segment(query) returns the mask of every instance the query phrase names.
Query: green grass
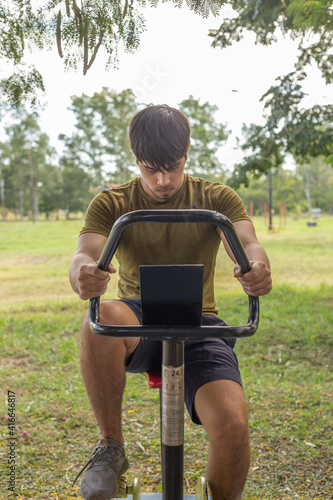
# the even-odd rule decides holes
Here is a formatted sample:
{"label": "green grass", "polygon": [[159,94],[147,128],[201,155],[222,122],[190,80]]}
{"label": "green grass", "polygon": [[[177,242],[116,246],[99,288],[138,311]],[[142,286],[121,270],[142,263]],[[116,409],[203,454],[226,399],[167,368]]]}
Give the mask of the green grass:
{"label": "green grass", "polygon": [[[259,238],[267,250],[272,263],[274,290],[261,300],[261,318],[259,330],[255,336],[238,342],[236,347],[250,411],[252,462],[243,500],[317,499],[324,500],[332,499],[332,375],[333,275],[332,270],[333,218],[321,218],[317,227],[308,229],[304,220],[293,221],[271,234],[265,229],[261,219],[255,220]],[[78,487],[72,488],[71,481],[90,455],[98,438],[96,423],[86,397],[77,360],[80,320],[88,304],[75,297],[68,282],[68,267],[75,248],[81,221],[59,222],[18,223],[0,223],[0,322],[2,335],[0,339],[1,423],[0,447],[3,451],[0,500],[11,497],[6,485],[8,467],[6,446],[9,436],[7,425],[7,390],[15,391],[16,397],[16,498],[40,500],[66,500],[80,497]],[[140,475],[143,491],[159,491],[160,484],[158,391],[148,390],[143,377],[130,375],[127,379],[123,416],[128,451],[132,466],[128,479]],[[247,299],[232,275],[232,265],[221,251],[216,276],[216,296],[221,314],[229,324],[245,323],[247,315]],[[193,492],[197,476],[204,474],[208,442],[204,432],[186,418],[185,472],[187,492]],[[107,296],[115,296],[115,286],[113,281]]]}

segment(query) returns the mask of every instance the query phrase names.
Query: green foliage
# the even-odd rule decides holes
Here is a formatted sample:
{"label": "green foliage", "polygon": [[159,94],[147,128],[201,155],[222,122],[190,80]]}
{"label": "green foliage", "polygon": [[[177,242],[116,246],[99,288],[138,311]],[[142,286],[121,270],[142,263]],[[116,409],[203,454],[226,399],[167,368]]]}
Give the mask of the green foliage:
{"label": "green foliage", "polygon": [[62,163],[61,176],[62,174],[62,190],[60,207],[65,210],[68,218],[70,213],[80,212],[84,212],[93,196],[91,192],[92,178],[86,171],[79,166],[75,164],[69,159],[63,158]]}
{"label": "green foliage", "polygon": [[[127,52],[135,52],[139,47],[141,34],[145,31],[145,20],[142,11],[146,4],[146,0],[137,0],[136,7],[133,0],[86,0],[80,3],[75,0],[50,0],[41,6],[32,0],[0,0],[0,58],[7,61],[14,66],[13,74],[0,82],[0,88],[4,100],[8,99],[13,107],[29,101],[33,104],[38,103],[38,91],[44,91],[42,71],[33,66],[27,69],[25,65],[25,50],[28,44],[40,50],[56,46],[64,64],[64,69],[72,68],[76,70],[81,66],[84,76],[92,66],[99,51],[103,50],[106,55],[106,67],[118,66],[118,48],[121,43]],[[196,13],[204,17],[218,14],[224,0],[186,0],[186,4]],[[158,0],[148,0],[147,3],[152,7],[158,7]],[[174,3],[179,7],[183,5],[183,0],[175,0]]]}
{"label": "green foliage", "polygon": [[231,176],[230,183],[233,187],[237,187],[243,184],[246,186],[248,185],[248,177],[250,173],[254,174],[255,178],[259,178],[264,173],[272,169],[280,167],[284,163],[284,158],[281,146],[267,131],[265,127],[253,124],[249,126],[243,125],[243,132],[246,138],[245,143],[240,147],[245,151],[250,151],[250,153],[243,159],[241,163],[235,165],[234,170]]}
{"label": "green foliage", "polygon": [[93,174],[94,186],[101,188],[105,182],[122,183],[129,179],[134,159],[129,146],[128,131],[129,122],[138,109],[136,104],[133,92],[128,89],[118,93],[112,90],[104,88],[101,92],[89,96],[85,95],[72,97],[72,110],[76,119],[75,130],[70,137],[61,134],[60,139],[64,141],[65,147],[64,157],[69,159],[78,166],[85,169]]}
{"label": "green foliage", "polygon": [[1,57],[13,62],[15,64],[20,63],[24,56],[24,51],[27,43],[29,42],[40,48],[43,48],[43,38],[45,34],[45,26],[43,19],[35,9],[33,9],[31,0],[12,0],[9,2],[2,0],[0,4],[0,26],[1,40],[0,53]]}
{"label": "green foliage", "polygon": [[[273,173],[273,184],[274,188],[273,201],[273,209],[275,214],[274,218],[277,218],[279,214],[279,205],[285,203],[289,214],[297,216],[307,213],[309,208],[305,196],[305,185],[302,171],[299,167],[293,171],[281,168]],[[240,186],[237,190],[245,205],[248,211],[251,202],[253,205],[254,215],[264,215],[264,203],[266,202],[268,207],[268,180],[266,175],[261,175],[258,179],[252,174],[248,176],[248,187]],[[325,212],[329,212],[328,199],[323,197],[321,201],[320,206]],[[325,183],[320,181],[320,185],[323,192],[327,191]]]}
{"label": "green foliage", "polygon": [[[64,148],[61,157],[56,159],[55,152],[49,144],[49,139],[40,129],[38,122],[39,117],[37,113],[29,113],[22,107],[5,115],[5,119],[9,124],[5,129],[5,140],[0,144],[1,166],[0,176],[5,188],[5,198],[2,203],[22,219],[28,214],[34,218],[38,218],[38,207],[48,217],[51,213],[63,209],[69,217],[70,213],[85,210],[94,193],[108,184],[119,184],[127,181],[137,173],[134,157],[130,149],[128,131],[130,121],[138,109],[133,93],[129,88],[119,93],[105,88],[101,92],[91,95],[73,96],[71,109],[75,116],[75,127],[71,136],[60,135]],[[214,116],[218,108],[206,102],[202,104],[191,96],[181,103],[180,107],[188,115],[192,130],[192,143],[189,164],[189,171],[196,175],[200,175],[209,179],[222,181],[224,176],[223,167],[216,155],[219,147],[226,141],[228,133],[224,125],[217,123]]]}
{"label": "green foliage", "polygon": [[[293,0],[287,7],[286,11],[287,15],[292,17],[293,21],[293,26],[296,32],[301,34],[301,42],[299,46],[299,54],[296,68],[299,72],[307,65],[315,63],[320,70],[327,84],[331,83],[333,79],[333,58],[332,49],[333,21],[332,2],[329,0]],[[306,36],[309,32],[314,35],[311,43],[306,43]]]}
{"label": "green foliage", "polygon": [[[35,220],[41,210],[48,218],[51,213],[61,209],[68,214],[85,210],[95,191],[108,183],[123,183],[136,173],[135,160],[129,146],[128,125],[137,108],[132,91],[128,90],[117,93],[107,88],[91,96],[73,96],[72,109],[76,119],[74,133],[69,137],[61,135],[65,148],[58,160],[48,138],[39,127],[37,113],[29,113],[23,108],[12,111],[5,118],[9,124],[5,128],[5,139],[0,145],[1,163],[0,178],[4,185],[5,207],[22,219],[28,215]],[[265,95],[265,108],[269,111],[266,124],[262,126],[252,124],[243,128],[247,140],[242,146],[245,152],[249,152],[243,163],[239,164],[229,180],[217,155],[218,148],[226,141],[228,134],[226,127],[215,120],[216,107],[207,102],[202,104],[191,96],[180,103],[179,107],[189,118],[192,139],[187,169],[190,173],[215,181],[238,185],[245,183],[249,188],[238,190],[246,204],[253,202],[258,213],[262,213],[263,204],[267,197],[267,179],[263,175],[270,169],[274,170],[274,186],[273,207],[277,213],[279,202],[286,202],[289,211],[297,214],[306,212],[312,207],[319,207],[328,213],[332,212],[332,187],[331,164],[333,158],[332,139],[332,127],[328,124],[332,106],[328,106],[323,115],[321,108],[317,107],[299,112],[297,106],[303,92],[288,74],[277,87],[272,87]],[[282,168],[287,152],[293,154],[299,166],[297,172],[286,172]]]}
{"label": "green foliage", "polygon": [[5,127],[5,132],[7,136],[7,141],[0,143],[0,150],[3,174],[5,185],[6,206],[20,214],[21,219],[25,213],[29,212],[34,220],[38,215],[38,187],[43,183],[48,182],[49,178],[47,173],[54,151],[49,142],[48,136],[42,132],[39,126],[37,113],[29,113],[23,108],[17,108],[11,115],[11,124]]}
{"label": "green foliage", "polygon": [[240,164],[236,165],[232,181],[234,186],[238,186],[242,183],[248,184],[248,173],[251,172],[258,176],[262,173],[282,165],[285,153],[292,153],[297,161],[304,161],[304,159],[323,155],[329,158],[332,154],[333,134],[332,122],[333,114],[333,106],[315,106],[310,109],[302,109],[302,100],[305,94],[302,88],[302,82],[306,77],[306,66],[316,64],[327,83],[331,83],[333,78],[333,66],[332,43],[333,25],[332,2],[328,0],[293,0],[286,2],[275,0],[240,0],[235,2],[229,1],[237,15],[230,19],[225,19],[218,30],[211,30],[210,35],[213,39],[213,46],[223,48],[241,40],[245,32],[255,32],[256,42],[266,46],[277,41],[277,34],[289,35],[293,38],[299,40],[299,52],[294,71],[277,79],[277,84],[271,87],[263,96],[266,122],[264,126],[251,125],[244,127],[245,141],[241,148],[248,154]]}
{"label": "green foliage", "polygon": [[188,119],[191,127],[191,143],[188,162],[186,167],[188,172],[195,175],[212,180],[217,177],[221,177],[223,173],[223,167],[216,154],[218,150],[226,141],[228,136],[228,132],[225,125],[217,123],[214,116],[218,109],[217,106],[208,103],[200,104],[199,100],[194,99],[192,95],[189,98],[182,101],[179,106],[180,111],[182,111]]}
{"label": "green foliage", "polygon": [[5,127],[6,140],[0,143],[1,179],[4,184],[5,205],[6,209],[11,211],[22,220],[28,214],[34,222],[39,217],[39,211],[45,213],[47,218],[52,212],[62,209],[68,214],[74,211],[84,211],[92,196],[89,192],[91,177],[79,166],[71,164],[69,160],[64,159],[59,166],[55,161],[55,150],[50,146],[48,136],[42,132],[38,123],[39,117],[37,113],[29,113],[22,107],[14,110],[6,117],[10,124]]}
{"label": "green foliage", "polygon": [[285,7],[283,2],[276,0],[266,0],[262,1],[254,0],[239,0],[227,2],[239,16],[231,18],[225,18],[219,29],[210,31],[210,36],[214,38],[212,46],[224,48],[242,39],[244,31],[253,31],[256,35],[256,42],[261,44],[268,45],[276,41],[275,31],[279,28],[282,32],[286,32],[291,26],[290,20],[284,16]]}
{"label": "green foliage", "polygon": [[2,0],[0,3],[0,59],[9,61],[14,67],[13,73],[7,78],[0,81],[0,89],[4,103],[7,99],[15,108],[25,101],[30,101],[33,106],[37,101],[38,91],[44,92],[44,86],[43,79],[39,71],[34,66],[26,67],[22,63],[24,56],[26,46],[31,44],[41,49],[44,45],[45,27],[40,17],[33,9],[30,0],[13,0],[9,2]]}
{"label": "green foliage", "polygon": [[83,63],[83,74],[85,75],[92,65],[101,46],[107,49],[108,57],[107,66],[117,63],[116,56],[118,43],[122,40],[126,51],[134,51],[138,49],[140,35],[145,29],[143,18],[131,4],[118,2],[89,0],[78,6],[77,2],[55,0],[49,3],[47,8],[53,15],[53,23],[55,27],[55,12],[57,11],[56,33],[52,35],[57,38],[58,50],[60,57],[65,57],[65,66],[76,68]]}
{"label": "green foliage", "polygon": [[7,79],[0,80],[0,91],[8,100],[14,108],[18,108],[23,102],[30,101],[32,107],[38,104],[38,93],[45,91],[43,80],[41,75],[36,68],[32,68],[30,71],[26,72],[22,70],[17,70]]}
{"label": "green foliage", "polygon": [[329,0],[294,0],[287,4],[286,13],[292,17],[293,21],[293,27],[304,32],[309,29],[315,33],[323,31],[323,27],[328,31],[333,29],[333,25],[332,2]]}
{"label": "green foliage", "polygon": [[322,156],[330,158],[333,152],[333,105],[320,106],[316,105],[309,109],[300,109],[300,104],[304,96],[300,82],[306,76],[304,72],[300,74],[296,71],[277,79],[279,83],[268,90],[261,99],[264,103],[266,123],[262,126],[252,124],[243,128],[245,140],[241,147],[247,154],[242,162],[235,166],[232,182],[235,187],[243,183],[247,184],[247,176],[250,171],[258,176],[272,168],[277,168],[282,165],[287,152],[292,154],[297,162],[303,162],[315,157]]}
{"label": "green foliage", "polygon": [[[210,35],[213,39],[212,46],[223,48],[241,40],[245,32],[253,32],[256,36],[256,42],[265,45],[269,45],[277,41],[277,33],[288,34],[293,38],[300,38],[299,47],[300,53],[296,68],[301,72],[306,64],[316,62],[328,84],[333,79],[333,57],[331,53],[333,24],[332,4],[331,0],[318,0],[314,1],[304,0],[292,0],[288,2],[277,0],[239,0],[235,1],[229,0],[229,3],[237,14],[237,16],[229,19],[224,19],[219,29],[210,31]],[[316,35],[308,42],[309,35]]]}
{"label": "green foliage", "polygon": [[313,208],[321,208],[324,212],[333,213],[333,187],[332,166],[321,157],[317,157],[301,164],[297,168],[297,175],[302,178],[304,185],[304,189],[306,193],[308,209],[309,211]]}
{"label": "green foliage", "polygon": [[62,203],[62,191],[63,187],[61,171],[60,168],[49,164],[45,166],[43,174],[43,180],[39,189],[39,211],[45,214],[48,219],[50,215],[61,207]]}

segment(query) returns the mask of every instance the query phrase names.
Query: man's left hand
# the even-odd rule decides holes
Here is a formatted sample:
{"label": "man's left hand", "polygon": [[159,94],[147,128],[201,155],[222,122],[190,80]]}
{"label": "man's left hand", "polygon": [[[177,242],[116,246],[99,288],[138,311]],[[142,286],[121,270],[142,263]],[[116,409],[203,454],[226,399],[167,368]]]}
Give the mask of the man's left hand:
{"label": "man's left hand", "polygon": [[264,262],[260,261],[250,261],[251,266],[251,270],[243,275],[239,265],[236,265],[234,269],[234,277],[237,278],[243,287],[244,292],[249,295],[257,297],[265,295],[269,293],[272,288],[272,283],[271,272]]}

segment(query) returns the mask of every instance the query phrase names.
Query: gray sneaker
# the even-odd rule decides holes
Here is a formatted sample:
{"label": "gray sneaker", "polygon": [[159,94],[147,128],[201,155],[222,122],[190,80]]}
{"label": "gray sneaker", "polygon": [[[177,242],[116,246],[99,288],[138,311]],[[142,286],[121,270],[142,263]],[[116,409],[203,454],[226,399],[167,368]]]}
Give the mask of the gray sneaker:
{"label": "gray sneaker", "polygon": [[74,480],[73,485],[81,474],[84,473],[81,482],[81,495],[86,500],[111,500],[118,494],[118,477],[125,473],[129,467],[129,463],[126,457],[124,444],[120,443],[109,438],[103,438],[98,444],[91,459],[85,465]]}

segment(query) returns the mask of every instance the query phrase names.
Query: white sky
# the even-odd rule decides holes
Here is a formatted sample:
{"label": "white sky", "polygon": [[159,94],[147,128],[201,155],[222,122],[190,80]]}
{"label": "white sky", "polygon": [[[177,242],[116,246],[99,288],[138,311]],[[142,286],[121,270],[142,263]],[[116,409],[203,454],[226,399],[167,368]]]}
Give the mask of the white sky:
{"label": "white sky", "polygon": [[[208,30],[218,28],[221,24],[221,17],[204,19],[187,8],[178,9],[170,2],[160,4],[156,9],[148,8],[144,10],[147,31],[141,35],[141,45],[139,51],[133,54],[126,54],[119,50],[119,70],[105,70],[105,56],[100,52],[86,76],[82,76],[82,68],[77,72],[64,72],[61,59],[55,54],[38,55],[38,65],[44,77],[47,94],[47,104],[41,116],[41,127],[49,135],[52,144],[56,146],[58,133],[70,134],[74,123],[74,118],[68,110],[71,95],[92,94],[106,87],[119,91],[129,88],[133,89],[140,103],[164,103],[177,107],[178,103],[191,94],[202,103],[207,101],[218,106],[217,120],[227,125],[233,134],[222,149],[222,161],[231,170],[234,163],[240,160],[241,154],[235,147],[235,138],[241,134],[242,123],[262,123],[262,104],[259,99],[269,87],[275,84],[276,77],[292,72],[297,52],[297,44],[289,39],[283,39],[269,47],[263,47],[254,43],[254,35],[250,34],[242,41],[227,49],[211,48],[212,38],[208,37]],[[306,107],[315,104],[333,102],[333,85],[326,86],[315,68],[307,68],[308,76],[304,88],[309,95],[304,103]],[[222,10],[224,17],[229,17],[233,12],[229,9]],[[36,53],[31,56],[36,59]]]}

